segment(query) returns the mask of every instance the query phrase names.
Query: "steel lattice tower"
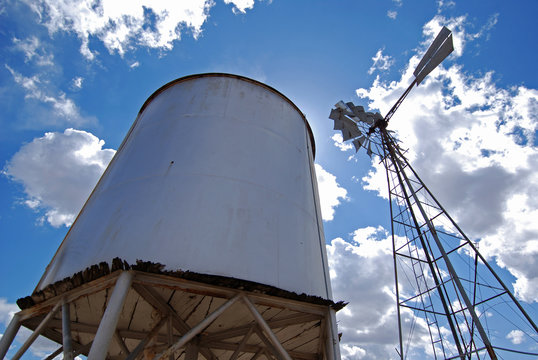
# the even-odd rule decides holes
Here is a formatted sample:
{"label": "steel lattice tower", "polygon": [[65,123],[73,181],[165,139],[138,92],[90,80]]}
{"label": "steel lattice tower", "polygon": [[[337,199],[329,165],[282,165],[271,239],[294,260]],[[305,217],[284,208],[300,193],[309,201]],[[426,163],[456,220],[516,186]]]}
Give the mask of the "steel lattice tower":
{"label": "steel lattice tower", "polygon": [[414,85],[419,84],[453,49],[451,34],[448,29],[443,28],[415,71],[415,79],[384,118],[378,113],[365,112],[363,107],[341,102],[336,104],[329,117],[335,121],[334,129],[342,131],[344,141],[352,140],[356,149],[365,148],[369,156],[379,158],[386,170],[390,209],[399,334],[398,357],[407,359],[415,345],[427,338],[432,345],[428,352],[434,359],[501,359],[521,356],[526,359],[538,355],[515,347],[509,348],[502,344],[504,339],[497,330],[499,322],[504,322],[526,334],[530,340],[538,345],[538,327],[502,280],[479,252],[475,243],[469,239],[430,191],[412,167],[395,138],[387,128],[388,122]]}

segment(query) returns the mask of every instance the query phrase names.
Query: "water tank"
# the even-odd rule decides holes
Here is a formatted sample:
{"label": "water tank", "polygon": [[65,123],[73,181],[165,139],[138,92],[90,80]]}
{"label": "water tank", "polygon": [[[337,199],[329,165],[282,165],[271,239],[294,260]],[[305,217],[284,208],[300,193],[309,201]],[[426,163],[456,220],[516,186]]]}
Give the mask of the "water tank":
{"label": "water tank", "polygon": [[37,286],[38,291],[92,265],[118,257],[130,263],[140,260],[164,264],[166,270],[179,270],[236,278],[273,286],[284,290],[331,299],[331,295],[316,180],[313,164],[314,142],[311,130],[303,114],[288,98],[269,86],[245,77],[226,74],[203,74],[180,78],[165,85],[148,98],[116,154],[79,214]]}

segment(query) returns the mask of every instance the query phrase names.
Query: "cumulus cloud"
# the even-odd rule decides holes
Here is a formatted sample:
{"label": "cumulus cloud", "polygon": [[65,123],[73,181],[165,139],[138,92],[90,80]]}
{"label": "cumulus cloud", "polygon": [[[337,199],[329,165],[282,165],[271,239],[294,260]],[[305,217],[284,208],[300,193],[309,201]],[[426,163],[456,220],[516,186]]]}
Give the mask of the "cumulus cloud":
{"label": "cumulus cloud", "polygon": [[317,178],[321,208],[322,217],[324,221],[328,221],[333,220],[335,209],[341,202],[341,200],[347,200],[347,190],[338,184],[334,175],[328,172],[319,164],[315,164],[315,170]]}
{"label": "cumulus cloud", "polygon": [[44,211],[43,219],[56,227],[63,225],[69,226],[72,222],[114,154],[114,149],[103,149],[104,141],[87,132],[73,129],[66,129],[63,133],[53,132],[46,133],[43,137],[37,138],[22,147],[11,159],[4,168],[4,174],[23,185],[26,196],[24,203],[29,207],[38,211]]}
{"label": "cumulus cloud", "polygon": [[341,133],[337,133],[333,135],[331,139],[334,141],[334,145],[340,149],[341,151],[345,151],[349,150],[353,148],[353,145],[349,142],[345,142],[343,141],[343,137]]}
{"label": "cumulus cloud", "polygon": [[227,4],[233,4],[234,8],[234,13],[240,12],[241,13],[245,13],[247,9],[252,9],[254,6],[254,0],[225,0],[223,1]]}
{"label": "cumulus cloud", "polygon": [[377,51],[374,57],[372,57],[373,63],[369,70],[368,69],[368,74],[372,74],[375,70],[381,71],[385,71],[389,69],[393,65],[394,61],[389,55],[383,55],[383,51],[384,49],[382,48]]}
{"label": "cumulus cloud", "polygon": [[[24,0],[28,5],[38,16],[41,22],[48,30],[51,35],[60,31],[71,32],[77,35],[81,42],[80,53],[89,60],[93,60],[98,53],[90,47],[90,39],[99,39],[110,53],[118,53],[121,57],[129,50],[139,46],[165,50],[172,50],[174,41],[181,40],[182,33],[189,32],[194,38],[198,38],[202,32],[202,27],[209,15],[209,11],[214,4],[214,0],[173,1],[137,0],[124,3],[113,0],[103,0],[92,2],[81,0],[74,1],[62,0],[40,0],[36,1]],[[254,6],[254,0],[225,0],[226,3],[232,3],[235,11],[243,13]]]}
{"label": "cumulus cloud", "polygon": [[40,66],[50,66],[54,65],[53,60],[54,58],[52,54],[48,54],[44,49],[38,38],[34,36],[24,39],[13,38],[14,48],[24,53],[25,57],[25,62],[35,61],[36,64]]}
{"label": "cumulus cloud", "polygon": [[[395,349],[398,341],[398,331],[396,307],[396,296],[394,290],[394,278],[392,254],[392,243],[389,233],[381,227],[368,227],[355,230],[351,242],[340,238],[333,239],[327,247],[333,293],[335,298],[350,302],[345,308],[337,313],[338,330],[343,333],[341,341],[341,351],[343,360],[368,359],[398,359]],[[414,323],[417,341],[413,342],[406,350],[415,355],[428,353],[431,347],[425,325],[421,319],[416,319],[412,313],[403,311],[402,315],[404,325]]]}
{"label": "cumulus cloud", "polygon": [[[47,116],[43,121],[48,125],[61,125],[65,124],[78,126],[95,122],[95,118],[82,115],[78,107],[72,99],[68,98],[64,92],[58,92],[51,89],[48,81],[42,80],[40,76],[36,75],[27,77],[16,71],[9,66],[5,65],[6,69],[11,73],[15,82],[26,92],[25,99],[35,101],[39,104],[45,104],[50,106],[51,116]],[[80,80],[80,85],[82,84],[82,80]]]}
{"label": "cumulus cloud", "polygon": [[[423,179],[467,234],[480,241],[480,249],[483,254],[511,272],[516,278],[514,285],[516,296],[526,301],[538,301],[538,222],[538,202],[531,194],[538,193],[538,152],[536,135],[538,131],[538,90],[519,86],[500,88],[492,79],[492,73],[476,76],[468,75],[460,65],[444,65],[432,72],[425,82],[413,90],[391,121],[390,128],[397,132],[405,147],[409,149],[407,156]],[[369,107],[386,113],[412,80],[412,73],[421,58],[416,54],[410,60],[400,79],[390,83],[383,83],[378,76],[369,89],[357,89],[357,95],[368,101]],[[466,43],[487,35],[482,31],[471,35],[465,31],[465,17],[450,19],[437,16],[424,26],[425,46],[430,43],[442,25],[453,26],[456,50],[454,57],[459,57]],[[387,197],[384,170],[380,164],[373,164],[373,168],[363,180],[365,189],[376,191],[383,197]],[[492,20],[484,28],[491,28]]]}
{"label": "cumulus cloud", "polygon": [[522,343],[525,339],[525,335],[523,331],[519,330],[511,330],[506,337],[508,339],[514,344],[517,345]]}

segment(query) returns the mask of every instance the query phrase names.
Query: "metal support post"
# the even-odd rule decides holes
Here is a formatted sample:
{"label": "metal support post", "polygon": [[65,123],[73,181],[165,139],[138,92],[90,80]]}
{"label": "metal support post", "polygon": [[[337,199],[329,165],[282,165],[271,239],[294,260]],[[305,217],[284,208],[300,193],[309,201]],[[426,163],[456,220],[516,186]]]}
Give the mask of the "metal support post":
{"label": "metal support post", "polygon": [[20,314],[15,314],[11,320],[9,324],[4,333],[0,339],[0,359],[3,359],[7,353],[21,325],[20,320]]}
{"label": "metal support post", "polygon": [[420,212],[422,217],[427,225],[446,265],[447,269],[451,276],[475,324],[489,355],[492,360],[496,360],[497,358],[487,335],[484,329],[464,288],[460,281],[458,276],[441,242],[433,225],[428,217],[409,180],[405,172],[399,159],[393,151],[391,151],[394,160],[398,167],[402,169],[401,173],[406,184],[411,191],[411,195],[414,200],[416,205]]}
{"label": "metal support post", "polygon": [[48,323],[56,314],[59,310],[63,302],[58,302],[53,308],[45,317],[38,326],[32,333],[31,335],[12,358],[12,360],[18,360],[32,344],[37,338],[45,328]]}
{"label": "metal support post", "polygon": [[326,348],[327,360],[339,360],[341,359],[339,343],[338,332],[336,318],[336,312],[333,308],[329,308],[327,316],[328,316],[327,323]]}
{"label": "metal support post", "polygon": [[99,325],[98,329],[88,356],[88,360],[101,360],[106,358],[109,345],[114,335],[118,320],[134,276],[132,272],[128,271],[123,271],[118,278],[104,314]]}
{"label": "metal support post", "polygon": [[62,305],[62,329],[63,351],[63,360],[73,360],[73,351],[71,334],[70,313],[70,304],[64,301]]}

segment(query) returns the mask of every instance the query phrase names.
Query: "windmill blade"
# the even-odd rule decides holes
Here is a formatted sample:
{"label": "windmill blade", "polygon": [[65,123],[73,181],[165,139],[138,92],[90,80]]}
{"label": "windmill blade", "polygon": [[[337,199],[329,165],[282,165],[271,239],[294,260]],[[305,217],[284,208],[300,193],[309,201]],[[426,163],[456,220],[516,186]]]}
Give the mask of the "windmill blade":
{"label": "windmill blade", "polygon": [[447,28],[443,27],[428,49],[424,56],[421,60],[413,73],[416,78],[417,85],[421,83],[423,79],[441,63],[454,49],[452,35],[451,31]]}
{"label": "windmill blade", "polygon": [[356,139],[352,142],[356,150],[357,153],[359,149],[360,149],[366,140],[368,138],[364,135],[363,135]]}
{"label": "windmill blade", "polygon": [[331,112],[329,116],[330,119],[334,120],[334,125],[333,129],[336,130],[343,130],[344,128],[344,123],[343,121],[344,117],[342,113],[342,110],[338,109],[331,109]]}
{"label": "windmill blade", "polygon": [[342,101],[339,101],[339,102],[335,104],[335,107],[342,110],[343,111],[345,115],[353,116],[354,115],[352,110]]}
{"label": "windmill blade", "polygon": [[371,158],[372,158],[373,150],[372,152],[371,146],[372,142],[370,140],[368,143],[367,151],[367,155]]}
{"label": "windmill blade", "polygon": [[342,129],[343,141],[346,141],[350,139],[358,137],[363,134],[361,132],[357,127],[356,123],[349,119],[345,118],[344,119],[344,129]]}

